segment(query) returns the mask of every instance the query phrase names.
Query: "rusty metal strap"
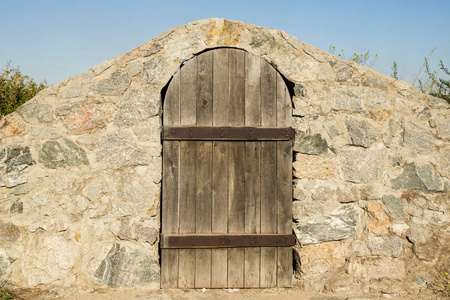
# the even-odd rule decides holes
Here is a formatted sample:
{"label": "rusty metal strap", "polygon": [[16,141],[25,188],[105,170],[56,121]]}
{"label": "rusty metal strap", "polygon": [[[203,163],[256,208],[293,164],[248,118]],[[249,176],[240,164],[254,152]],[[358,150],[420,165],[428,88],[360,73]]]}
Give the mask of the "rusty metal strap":
{"label": "rusty metal strap", "polygon": [[295,135],[295,130],[290,127],[233,127],[199,126],[164,126],[163,131],[163,139],[166,140],[245,140],[258,140],[267,141],[288,140],[292,140]]}
{"label": "rusty metal strap", "polygon": [[217,234],[161,234],[161,248],[219,248],[242,247],[286,247],[295,245],[295,236],[291,234]]}

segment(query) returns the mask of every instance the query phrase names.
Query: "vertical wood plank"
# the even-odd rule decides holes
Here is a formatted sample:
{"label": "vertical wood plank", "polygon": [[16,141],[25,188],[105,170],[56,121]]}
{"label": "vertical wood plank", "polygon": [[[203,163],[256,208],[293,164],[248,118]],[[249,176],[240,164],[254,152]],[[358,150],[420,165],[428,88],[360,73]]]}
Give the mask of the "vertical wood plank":
{"label": "vertical wood plank", "polygon": [[229,57],[228,48],[221,48],[213,51],[213,126],[228,126],[228,109],[230,97],[229,76]]}
{"label": "vertical wood plank", "polygon": [[229,126],[244,126],[245,118],[245,82],[244,84],[245,78],[245,60],[244,51],[236,49],[229,49],[229,78],[230,96],[230,100],[228,110]]}
{"label": "vertical wood plank", "polygon": [[[277,198],[276,157],[276,142],[261,142],[261,224],[261,233],[277,233]],[[261,276],[260,283],[261,287],[273,287],[276,285],[277,265],[277,251],[276,247],[261,247]]]}
{"label": "vertical wood plank", "polygon": [[197,56],[195,56],[183,66],[181,67],[180,72],[180,125],[196,125],[196,113],[197,103],[196,99],[197,95]]}
{"label": "vertical wood plank", "polygon": [[270,65],[265,61],[261,59],[261,114],[262,126],[276,126],[277,116],[276,93],[276,70]]}
{"label": "vertical wood plank", "polygon": [[[245,233],[260,233],[261,212],[260,183],[260,142],[245,142],[245,161],[244,165],[245,175]],[[249,288],[258,288],[260,283],[260,257],[261,247],[249,247],[245,249],[245,272],[244,287]]]}
{"label": "vertical wood plank", "polygon": [[[277,182],[276,177],[276,142],[261,142],[261,220],[265,220],[261,224],[261,233],[277,233],[277,197],[276,186]],[[261,59],[261,120],[262,126],[276,126],[277,119],[276,106],[276,70],[266,62]],[[261,276],[260,283],[261,287],[272,287],[276,286],[277,265],[277,247],[263,247],[261,250]]]}
{"label": "vertical wood plank", "polygon": [[[228,142],[213,142],[213,192],[212,199],[213,203],[212,208],[212,233],[222,233],[226,234],[228,229],[228,161]],[[227,249],[212,249],[212,269],[211,288],[223,288],[227,287],[227,278],[228,274],[227,259]]]}
{"label": "vertical wood plank", "polygon": [[[245,163],[244,167],[245,171],[245,233],[260,233],[261,208],[260,189],[260,142],[245,142]],[[260,57],[247,52],[245,54],[245,126],[261,126],[261,98],[260,100],[261,75],[260,71],[261,61]],[[260,261],[261,247],[249,247],[245,249],[244,287],[249,288],[258,288],[260,283]]]}
{"label": "vertical wood plank", "polygon": [[212,126],[213,113],[212,108],[213,110],[213,51],[209,51],[202,54],[197,57],[197,83],[198,81],[197,88],[198,92],[196,101],[197,111],[196,110],[197,118],[197,125],[206,126]]}
{"label": "vertical wood plank", "polygon": [[[229,190],[228,221],[228,233],[243,233],[245,224],[244,172],[242,167],[245,159],[245,147],[244,142],[234,142],[229,144],[229,152],[230,158],[229,165],[228,186]],[[245,107],[245,56],[244,51],[233,49],[229,49],[229,84],[230,98],[228,110],[228,120],[230,126],[243,126],[245,123],[245,112],[243,108]],[[244,248],[228,248],[228,286],[238,288],[244,287]]]}
{"label": "vertical wood plank", "polygon": [[[180,143],[177,141],[163,141],[163,157],[162,204],[161,219],[162,233],[178,233],[178,197],[179,159]],[[163,120],[163,124],[168,125],[180,125],[180,73],[178,72],[172,79],[169,85],[164,99]],[[161,249],[161,288],[176,288],[178,285],[178,249]]]}
{"label": "vertical wood plank", "polygon": [[[162,229],[162,233],[178,233],[178,188],[179,166],[179,141],[164,141],[163,146],[163,181],[162,190],[164,197],[162,203],[162,212],[161,217]],[[178,249],[162,249],[161,256],[161,288],[177,287],[178,281]]]}
{"label": "vertical wood plank", "polygon": [[292,106],[290,97],[289,92],[282,76],[276,71],[276,82],[277,104],[277,127],[287,127],[291,126],[292,112]]}
{"label": "vertical wood plank", "polygon": [[[234,142],[229,144],[229,154],[230,156],[228,181],[229,192],[228,221],[228,233],[244,233],[245,223],[245,201],[244,170],[242,166],[244,165],[245,151],[244,142]],[[228,286],[231,287],[240,288],[244,287],[244,248],[228,248]]]}
{"label": "vertical wood plank", "polygon": [[260,66],[261,62],[261,58],[253,54],[246,52],[245,55],[245,126],[261,126],[261,101],[260,97],[261,79]]}
{"label": "vertical wood plank", "polygon": [[[229,142],[221,142],[213,141],[213,182],[212,233],[227,233],[228,227],[228,146]],[[228,109],[230,97],[229,78],[228,48],[221,48],[213,51],[213,126],[228,126]],[[227,288],[228,266],[228,249],[212,249],[212,265],[211,288]]]}
{"label": "vertical wood plank", "polygon": [[[278,195],[277,228],[277,232],[281,234],[292,234],[292,152],[292,141],[279,141],[277,144],[277,191]],[[290,287],[292,284],[293,268],[292,251],[293,251],[291,247],[278,247],[277,278],[277,287]]]}
{"label": "vertical wood plank", "polygon": [[177,72],[171,81],[168,87],[165,97],[164,101],[163,118],[163,125],[180,125],[180,74],[181,73]]}
{"label": "vertical wood plank", "polygon": [[[277,219],[278,233],[283,234],[292,234],[292,141],[281,141],[277,143],[277,157],[278,201],[278,215]],[[281,75],[277,71],[277,126],[281,126],[286,127],[291,125],[292,108],[290,96],[286,85]],[[277,287],[292,287],[293,265],[293,251],[292,247],[278,247],[277,277]]]}
{"label": "vertical wood plank", "polygon": [[[197,141],[197,148],[196,171],[196,216],[195,220],[196,224],[196,234],[211,233],[212,219],[211,209],[212,189],[212,141]],[[196,249],[195,288],[210,288],[211,284],[211,249]]]}
{"label": "vertical wood plank", "polygon": [[[180,181],[179,214],[179,233],[195,233],[195,227],[196,225],[195,216],[196,178],[195,174],[196,164],[196,141],[180,141],[180,148],[181,153],[180,158]],[[179,249],[179,271],[178,288],[195,288],[195,249]]]}

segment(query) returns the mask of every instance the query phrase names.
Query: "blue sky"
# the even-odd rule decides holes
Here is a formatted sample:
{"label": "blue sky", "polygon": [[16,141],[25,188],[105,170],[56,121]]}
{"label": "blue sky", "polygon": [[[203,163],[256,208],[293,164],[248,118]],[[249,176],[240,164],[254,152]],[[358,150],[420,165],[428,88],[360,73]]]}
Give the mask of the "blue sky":
{"label": "blue sky", "polygon": [[119,0],[0,0],[0,68],[3,69],[9,60],[23,72],[39,82],[45,78],[49,84],[58,83],[66,78],[83,72],[91,67],[112,57],[118,56],[146,42],[165,30],[200,19],[215,17],[237,20],[286,31],[306,43],[327,51],[331,44],[344,49],[347,54],[355,52],[361,53],[367,50],[379,56],[373,67],[377,71],[386,75],[390,74],[393,60],[397,61],[400,78],[411,82],[423,63],[424,57],[437,47],[430,60],[432,68],[436,69],[440,58],[450,68],[450,0],[406,1],[401,0],[315,1],[273,0],[250,1],[244,0],[207,1]]}

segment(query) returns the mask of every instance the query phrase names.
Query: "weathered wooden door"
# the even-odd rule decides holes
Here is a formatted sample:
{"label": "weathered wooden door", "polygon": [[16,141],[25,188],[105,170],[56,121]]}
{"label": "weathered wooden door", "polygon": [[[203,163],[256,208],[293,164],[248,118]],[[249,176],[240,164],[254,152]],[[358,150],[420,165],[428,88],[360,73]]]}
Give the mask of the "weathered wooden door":
{"label": "weathered wooden door", "polygon": [[164,100],[162,228],[161,241],[161,287],[196,288],[239,288],[286,287],[291,286],[292,274],[292,246],[294,242],[292,231],[292,149],[293,128],[289,128],[291,116],[291,101],[285,82],[277,71],[263,59],[245,51],[232,48],[220,48],[205,52],[189,60],[174,76],[169,86]]}

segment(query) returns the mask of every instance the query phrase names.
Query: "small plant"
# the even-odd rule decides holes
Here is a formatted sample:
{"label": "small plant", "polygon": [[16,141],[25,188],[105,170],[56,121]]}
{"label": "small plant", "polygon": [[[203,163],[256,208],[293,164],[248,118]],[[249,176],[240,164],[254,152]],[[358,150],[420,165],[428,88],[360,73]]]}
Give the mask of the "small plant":
{"label": "small plant", "polygon": [[336,52],[336,46],[330,45],[329,48],[328,52],[335,55],[340,58],[347,59],[345,60],[356,62],[356,63],[370,67],[372,67],[378,57],[378,54],[376,54],[372,58],[372,55],[368,49],[365,53],[359,53],[355,52],[350,56],[346,58],[345,57],[345,50],[343,49],[340,50],[342,51]]}
{"label": "small plant", "polygon": [[450,273],[446,272],[443,274],[439,274],[435,276],[434,277],[428,285],[429,288],[434,292],[439,295],[441,295],[445,297],[445,299],[450,299],[450,279],[449,274]]}
{"label": "small plant", "polygon": [[8,281],[0,281],[0,300],[13,300],[13,294],[6,288],[7,282]]}
{"label": "small plant", "polygon": [[[428,60],[429,59],[425,58],[425,64],[424,62],[425,67],[426,79],[424,80],[418,79],[418,87],[422,92],[427,93],[433,96],[441,98],[445,100],[450,103],[450,78],[447,80],[439,76],[439,72],[436,70],[431,70],[429,66]],[[440,59],[439,68],[443,73],[445,75],[450,76],[450,72],[445,66],[442,60]]]}
{"label": "small plant", "polygon": [[394,72],[390,74],[392,78],[396,79],[397,80],[399,79],[398,76],[397,64],[394,60],[393,63],[393,65],[391,69]]}

